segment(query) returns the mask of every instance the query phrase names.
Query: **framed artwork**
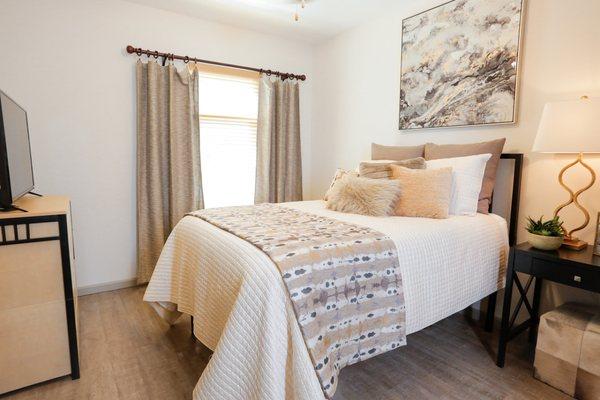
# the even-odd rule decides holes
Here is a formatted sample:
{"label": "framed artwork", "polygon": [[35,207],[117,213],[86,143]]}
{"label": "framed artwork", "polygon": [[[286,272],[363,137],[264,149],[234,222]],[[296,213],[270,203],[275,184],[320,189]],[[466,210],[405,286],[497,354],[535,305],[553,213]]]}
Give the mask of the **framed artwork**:
{"label": "framed artwork", "polygon": [[598,215],[595,232],[594,248],[593,253],[596,255],[600,256],[600,213],[599,211]]}
{"label": "framed artwork", "polygon": [[410,129],[450,127],[516,123],[519,53],[521,37],[524,0],[454,0],[402,20],[402,35],[399,128],[403,130]]}

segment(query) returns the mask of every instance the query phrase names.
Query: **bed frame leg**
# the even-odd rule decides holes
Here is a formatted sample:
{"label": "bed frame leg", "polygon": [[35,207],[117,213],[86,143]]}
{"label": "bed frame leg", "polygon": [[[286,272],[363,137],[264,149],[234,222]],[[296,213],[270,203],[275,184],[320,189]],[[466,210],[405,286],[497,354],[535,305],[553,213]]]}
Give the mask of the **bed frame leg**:
{"label": "bed frame leg", "polygon": [[497,299],[497,291],[488,296],[488,301],[485,322],[485,331],[489,332],[493,331],[495,312]]}

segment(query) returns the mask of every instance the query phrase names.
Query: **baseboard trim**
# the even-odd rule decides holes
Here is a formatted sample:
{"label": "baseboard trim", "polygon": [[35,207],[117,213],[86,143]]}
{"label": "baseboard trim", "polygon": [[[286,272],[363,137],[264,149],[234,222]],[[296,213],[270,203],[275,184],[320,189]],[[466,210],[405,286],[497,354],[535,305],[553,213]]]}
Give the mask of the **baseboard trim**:
{"label": "baseboard trim", "polygon": [[84,286],[78,288],[78,295],[79,297],[98,293],[116,290],[130,287],[137,286],[137,278],[132,278],[128,279],[97,284]]}

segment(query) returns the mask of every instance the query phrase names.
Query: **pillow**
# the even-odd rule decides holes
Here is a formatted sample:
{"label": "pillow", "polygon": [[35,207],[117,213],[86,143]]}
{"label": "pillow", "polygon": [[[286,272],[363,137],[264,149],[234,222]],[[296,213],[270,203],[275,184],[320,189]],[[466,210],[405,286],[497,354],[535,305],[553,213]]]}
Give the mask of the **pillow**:
{"label": "pillow", "polygon": [[346,175],[334,185],[330,192],[326,207],[331,210],[349,213],[376,216],[384,216],[392,214],[400,193],[399,182],[391,180],[362,178],[350,175]]}
{"label": "pillow", "polygon": [[489,212],[489,207],[491,203],[493,190],[495,185],[496,175],[500,158],[506,139],[500,139],[486,142],[466,144],[461,144],[439,145],[431,143],[426,144],[424,150],[424,156],[426,160],[431,160],[445,158],[468,156],[473,155],[490,153],[492,156],[487,163],[478,202],[478,212],[486,214]]}
{"label": "pillow", "polygon": [[412,169],[426,169],[426,164],[425,159],[421,157],[399,161],[387,160],[380,160],[364,161],[359,164],[359,176],[374,179],[383,179],[381,178],[389,179],[391,176],[391,172],[390,165],[392,164],[401,166]]}
{"label": "pillow", "polygon": [[332,181],[326,193],[325,192],[324,200],[327,201],[328,199],[329,194],[331,190],[336,183],[338,181],[342,178],[347,175],[351,175],[356,177],[358,176],[358,172],[353,171],[349,171],[339,168],[338,168],[335,173]]}
{"label": "pillow", "polygon": [[414,146],[386,146],[372,143],[371,148],[371,160],[401,160],[415,158],[419,157],[423,157],[424,151],[424,145]]}
{"label": "pillow", "polygon": [[422,170],[410,169],[395,165],[391,165],[392,175],[392,180],[398,180],[400,184],[401,196],[396,204],[394,214],[399,216],[422,217],[441,219],[448,217],[450,204],[450,199],[452,184],[452,171],[451,167],[431,170]]}
{"label": "pillow", "polygon": [[471,216],[476,215],[478,208],[478,200],[484,175],[486,164],[491,157],[491,154],[486,154],[463,157],[450,158],[427,161],[427,168],[435,169],[447,167],[452,167],[452,189],[450,207],[450,214],[457,215],[466,215]]}

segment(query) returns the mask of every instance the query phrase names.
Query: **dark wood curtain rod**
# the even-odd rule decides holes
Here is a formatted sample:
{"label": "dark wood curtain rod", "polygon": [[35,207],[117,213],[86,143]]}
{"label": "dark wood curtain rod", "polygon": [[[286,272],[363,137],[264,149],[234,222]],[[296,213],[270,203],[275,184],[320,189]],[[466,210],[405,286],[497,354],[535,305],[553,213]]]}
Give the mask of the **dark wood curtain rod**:
{"label": "dark wood curtain rod", "polygon": [[131,54],[135,54],[139,56],[145,55],[154,57],[156,59],[162,56],[164,66],[167,60],[181,60],[185,63],[192,62],[222,66],[245,70],[248,70],[263,73],[269,76],[273,75],[279,77],[283,80],[290,79],[294,79],[304,81],[306,80],[306,75],[298,75],[290,73],[283,73],[283,72],[243,66],[232,64],[212,61],[195,58],[187,56],[176,55],[172,53],[166,53],[138,48],[128,45],[126,48],[127,53]]}

